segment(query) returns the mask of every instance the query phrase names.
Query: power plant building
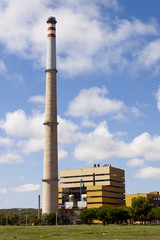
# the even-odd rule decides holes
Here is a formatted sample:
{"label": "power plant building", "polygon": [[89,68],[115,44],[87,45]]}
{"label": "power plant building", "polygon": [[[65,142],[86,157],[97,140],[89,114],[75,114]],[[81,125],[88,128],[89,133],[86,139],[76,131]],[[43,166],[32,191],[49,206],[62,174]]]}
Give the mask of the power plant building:
{"label": "power plant building", "polygon": [[150,203],[153,204],[154,207],[160,207],[160,196],[159,192],[151,192],[149,193],[143,193],[131,194],[127,194],[126,197],[126,205],[127,207],[131,207],[133,200],[141,196],[142,197],[143,197],[149,200]]}
{"label": "power plant building", "polygon": [[99,164],[94,164],[94,167],[90,168],[85,168],[62,170],[60,172],[60,183],[58,199],[59,203],[59,208],[75,208],[73,207],[80,208],[92,208],[96,207],[97,208],[106,204],[110,206],[115,207],[125,206],[125,171],[121,169],[113,167],[110,165],[105,165],[101,168]]}

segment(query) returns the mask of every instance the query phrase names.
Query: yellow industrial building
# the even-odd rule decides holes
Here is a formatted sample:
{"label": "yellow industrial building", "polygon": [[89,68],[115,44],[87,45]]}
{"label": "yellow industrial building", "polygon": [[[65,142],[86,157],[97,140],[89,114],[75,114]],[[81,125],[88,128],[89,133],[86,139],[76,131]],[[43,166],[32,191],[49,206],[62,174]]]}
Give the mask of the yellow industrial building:
{"label": "yellow industrial building", "polygon": [[129,207],[133,204],[132,203],[133,199],[134,199],[140,196],[143,197],[144,197],[149,200],[149,202],[153,204],[155,208],[156,207],[160,206],[160,197],[159,192],[149,192],[151,193],[146,193],[130,194],[126,195],[126,206]]}
{"label": "yellow industrial building", "polygon": [[116,207],[121,206],[125,206],[125,171],[121,169],[113,167],[110,165],[105,165],[101,167],[99,164],[94,164],[94,167],[90,168],[85,168],[62,170],[60,172],[60,176],[59,199],[59,208],[63,208],[67,209],[74,208],[92,208],[96,207],[97,208],[105,204]]}

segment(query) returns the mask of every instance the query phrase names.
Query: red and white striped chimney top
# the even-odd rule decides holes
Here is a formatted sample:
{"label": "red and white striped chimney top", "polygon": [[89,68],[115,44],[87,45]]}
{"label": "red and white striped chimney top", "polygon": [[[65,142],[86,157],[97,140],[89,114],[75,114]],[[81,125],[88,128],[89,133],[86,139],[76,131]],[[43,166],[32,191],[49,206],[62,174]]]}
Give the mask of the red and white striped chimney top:
{"label": "red and white striped chimney top", "polygon": [[56,31],[55,33],[56,30],[55,25],[57,22],[55,18],[53,17],[49,17],[47,21],[48,25],[48,29],[47,36],[48,38],[53,37],[55,38],[56,36]]}

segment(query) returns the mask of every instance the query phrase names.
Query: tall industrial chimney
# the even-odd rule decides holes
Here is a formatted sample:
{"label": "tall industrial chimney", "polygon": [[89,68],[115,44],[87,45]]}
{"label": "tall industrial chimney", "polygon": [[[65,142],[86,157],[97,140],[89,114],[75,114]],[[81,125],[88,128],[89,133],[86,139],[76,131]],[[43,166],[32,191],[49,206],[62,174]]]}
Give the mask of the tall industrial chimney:
{"label": "tall industrial chimney", "polygon": [[48,214],[54,212],[58,212],[58,167],[57,132],[57,96],[56,92],[57,92],[56,76],[57,72],[56,67],[56,29],[55,27],[56,23],[56,19],[53,17],[49,17],[47,21],[48,26],[47,37],[47,55],[46,78],[46,88],[45,111],[44,134],[44,150],[43,181],[43,197],[42,214]]}

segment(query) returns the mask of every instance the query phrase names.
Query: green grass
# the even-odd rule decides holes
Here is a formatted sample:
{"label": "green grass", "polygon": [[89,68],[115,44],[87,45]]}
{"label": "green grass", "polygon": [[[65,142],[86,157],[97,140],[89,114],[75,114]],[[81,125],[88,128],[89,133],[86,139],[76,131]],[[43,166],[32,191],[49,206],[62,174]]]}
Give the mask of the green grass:
{"label": "green grass", "polygon": [[133,225],[122,226],[112,225],[105,226],[99,225],[93,225],[89,226],[85,225],[73,225],[71,226],[34,226],[30,227],[30,226],[25,227],[11,226],[0,226],[0,240],[8,240],[12,239],[23,240],[36,240],[45,239],[49,240],[53,239],[74,240],[78,239],[79,240],[84,240],[105,239],[110,240],[108,239],[120,240],[124,239],[133,240],[160,240],[160,225],[149,226]]}

